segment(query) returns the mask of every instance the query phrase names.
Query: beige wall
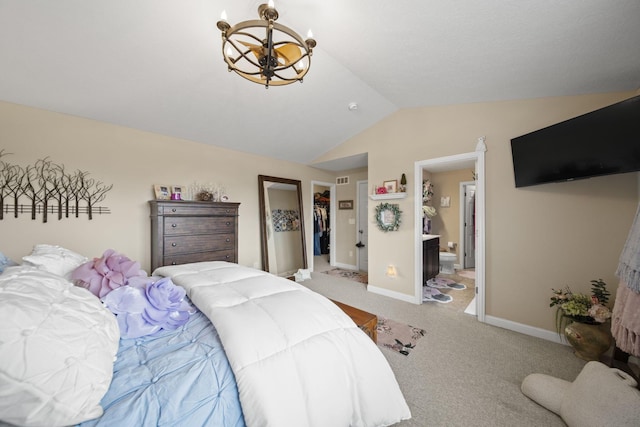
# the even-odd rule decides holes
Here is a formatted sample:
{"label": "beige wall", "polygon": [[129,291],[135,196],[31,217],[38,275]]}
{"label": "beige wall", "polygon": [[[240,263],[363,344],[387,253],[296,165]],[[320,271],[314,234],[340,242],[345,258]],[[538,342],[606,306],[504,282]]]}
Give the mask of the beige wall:
{"label": "beige wall", "polygon": [[367,180],[367,168],[358,169],[340,172],[338,176],[349,176],[349,184],[343,185],[336,185],[336,199],[338,203],[342,200],[353,200],[353,209],[347,210],[341,209],[336,205],[336,263],[355,267],[357,264],[357,249],[355,246],[358,240],[358,234],[356,228],[357,220],[356,216],[358,207],[357,192],[357,182]]}
{"label": "beige wall", "polygon": [[[415,162],[474,151],[478,137],[486,136],[486,305],[486,315],[554,331],[554,311],[548,307],[551,289],[570,284],[574,290],[588,292],[590,279],[603,278],[613,292],[617,283],[614,274],[620,252],[625,241],[638,203],[638,178],[636,173],[619,175],[518,189],[514,185],[510,145],[512,138],[631,97],[634,93],[604,94],[432,107],[401,110],[316,160],[322,161],[368,152],[370,186],[414,169]],[[414,294],[414,269],[414,192],[410,191],[407,198],[399,201],[403,216],[402,225],[397,232],[383,233],[370,224],[369,243],[369,284],[408,295]],[[384,265],[397,265],[398,279],[392,279],[384,276]],[[408,177],[408,188],[414,189],[415,178],[411,172]],[[369,204],[371,218],[375,204]]]}
{"label": "beige wall", "polygon": [[[473,181],[472,170],[465,169],[442,172],[431,173],[431,182],[434,184],[432,204],[436,209],[437,214],[432,220],[432,233],[440,235],[440,248],[447,248],[447,242],[454,242],[457,249],[448,251],[458,254],[457,248],[460,243],[460,182],[467,181]],[[450,203],[449,207],[441,207],[441,197],[450,197]],[[459,257],[457,263],[461,262]]]}
{"label": "beige wall", "polygon": [[[375,203],[369,203],[369,280],[372,285],[411,296],[414,290],[414,222],[413,213],[414,163],[418,161],[474,151],[478,136],[486,136],[486,218],[486,312],[493,316],[553,331],[553,311],[548,307],[550,288],[571,285],[576,291],[587,291],[590,279],[603,278],[614,291],[614,271],[638,203],[638,174],[628,174],[518,189],[514,187],[509,139],[633,96],[633,92],[409,109],[398,112],[316,160],[321,161],[368,152],[368,187],[407,173],[408,198],[397,201],[404,215],[398,232],[383,233],[376,228],[373,219]],[[103,204],[111,209],[111,215],[97,215],[91,222],[84,218],[43,223],[25,216],[0,220],[0,250],[15,260],[28,253],[36,242],[58,244],[90,256],[98,256],[109,247],[140,261],[144,269],[149,269],[149,213],[147,204],[153,183],[188,185],[193,182],[216,182],[225,186],[232,201],[240,202],[239,264],[260,265],[257,174],[301,179],[305,216],[311,212],[310,180],[333,182],[335,175],[300,165],[84,119],[0,102],[0,148],[12,154],[3,160],[24,166],[46,157],[70,170],[82,169],[114,187]],[[308,254],[312,254],[312,222],[305,221]],[[384,276],[386,265],[393,264],[399,269],[396,280]]]}
{"label": "beige wall", "polygon": [[[96,215],[91,222],[84,217],[78,219],[52,220],[43,225],[40,217],[33,222],[27,214],[15,218],[6,216],[0,223],[0,251],[16,260],[30,252],[34,244],[45,243],[62,245],[90,257],[99,256],[110,247],[140,262],[143,268],[148,271],[150,264],[150,229],[148,201],[152,198],[152,185],[158,183],[188,185],[194,182],[217,183],[226,187],[231,201],[241,203],[239,210],[239,264],[261,267],[261,260],[257,174],[302,180],[304,215],[311,212],[310,180],[333,181],[334,175],[302,165],[263,157],[66,115],[0,102],[0,149],[12,154],[5,157],[4,161],[25,167],[47,157],[71,171],[80,170],[90,172],[91,176],[114,186],[102,204],[112,210],[110,215]],[[307,237],[312,235],[312,221],[305,221]],[[312,239],[307,239],[307,253],[312,254]]]}

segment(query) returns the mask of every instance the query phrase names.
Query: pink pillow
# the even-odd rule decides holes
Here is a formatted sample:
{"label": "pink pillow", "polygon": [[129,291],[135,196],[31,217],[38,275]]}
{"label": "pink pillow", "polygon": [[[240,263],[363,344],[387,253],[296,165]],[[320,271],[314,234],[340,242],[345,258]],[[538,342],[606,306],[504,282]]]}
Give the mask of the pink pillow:
{"label": "pink pillow", "polygon": [[104,252],[103,256],[81,265],[73,271],[71,278],[77,286],[83,287],[87,289],[95,295],[101,298],[113,290],[122,286],[143,283],[148,281],[147,273],[140,268],[140,264],[117,252],[112,249],[109,249]]}

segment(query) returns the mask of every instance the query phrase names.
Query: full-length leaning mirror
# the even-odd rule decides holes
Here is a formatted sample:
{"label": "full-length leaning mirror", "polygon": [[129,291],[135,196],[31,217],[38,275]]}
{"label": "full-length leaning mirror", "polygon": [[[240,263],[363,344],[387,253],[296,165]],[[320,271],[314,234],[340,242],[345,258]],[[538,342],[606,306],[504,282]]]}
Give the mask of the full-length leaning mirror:
{"label": "full-length leaning mirror", "polygon": [[283,277],[293,276],[300,268],[307,269],[306,246],[305,241],[301,184],[299,180],[259,175],[259,202],[261,219],[262,249],[262,261],[264,270]]}

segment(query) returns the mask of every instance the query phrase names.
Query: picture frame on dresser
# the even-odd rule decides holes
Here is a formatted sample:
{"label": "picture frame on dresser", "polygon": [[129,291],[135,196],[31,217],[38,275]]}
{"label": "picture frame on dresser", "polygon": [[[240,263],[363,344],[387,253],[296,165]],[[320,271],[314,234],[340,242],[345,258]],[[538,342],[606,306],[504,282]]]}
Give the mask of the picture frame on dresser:
{"label": "picture frame on dresser", "polygon": [[162,184],[154,184],[153,189],[154,187],[154,191],[155,199],[158,200],[170,200],[171,193],[170,192],[171,190],[171,186]]}
{"label": "picture frame on dresser", "polygon": [[172,186],[171,187],[171,195],[170,199],[173,200],[182,200],[184,199],[183,194],[183,190],[184,186],[180,185],[174,185]]}

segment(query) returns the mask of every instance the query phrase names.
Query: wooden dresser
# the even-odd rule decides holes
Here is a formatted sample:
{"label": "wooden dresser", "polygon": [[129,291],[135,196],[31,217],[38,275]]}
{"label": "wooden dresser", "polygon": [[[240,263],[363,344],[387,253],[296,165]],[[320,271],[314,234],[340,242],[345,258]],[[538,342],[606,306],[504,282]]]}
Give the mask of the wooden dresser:
{"label": "wooden dresser", "polygon": [[227,261],[237,263],[238,257],[238,211],[239,203],[153,200],[150,203],[151,233],[151,272],[161,266],[183,264],[192,262],[211,261]]}

